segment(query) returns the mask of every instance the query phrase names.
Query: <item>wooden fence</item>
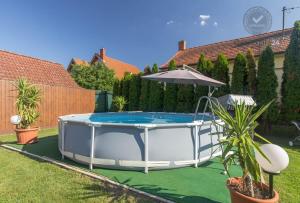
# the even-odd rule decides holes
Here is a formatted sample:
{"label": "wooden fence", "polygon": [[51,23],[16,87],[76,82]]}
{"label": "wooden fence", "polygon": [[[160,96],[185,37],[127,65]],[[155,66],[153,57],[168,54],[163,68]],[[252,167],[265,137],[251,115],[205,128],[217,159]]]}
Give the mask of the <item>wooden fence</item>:
{"label": "wooden fence", "polygon": [[[94,111],[95,107],[95,91],[78,88],[71,88],[59,86],[38,85],[42,92],[42,98],[39,109],[40,113],[40,116],[36,125],[42,128],[48,128],[57,126],[57,120],[59,116],[63,115],[81,113],[90,113]],[[10,122],[10,117],[16,114],[16,108],[15,104],[17,93],[12,81],[0,80],[0,134],[11,132],[14,130],[14,126]]]}

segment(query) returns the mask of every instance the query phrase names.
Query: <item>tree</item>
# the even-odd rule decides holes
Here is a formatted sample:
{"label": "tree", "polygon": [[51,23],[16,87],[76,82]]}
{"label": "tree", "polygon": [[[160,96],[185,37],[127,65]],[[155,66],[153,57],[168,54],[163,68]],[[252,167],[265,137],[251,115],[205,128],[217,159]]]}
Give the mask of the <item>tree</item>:
{"label": "tree", "polygon": [[169,63],[168,70],[175,70],[177,66],[175,60],[171,60]]}
{"label": "tree", "polygon": [[121,95],[120,86],[120,81],[117,79],[115,79],[113,87],[113,98],[117,96],[120,96]]}
{"label": "tree", "polygon": [[257,93],[256,100],[257,98],[258,107],[260,107],[268,103],[272,100],[274,100],[274,101],[270,106],[268,110],[264,113],[262,118],[263,122],[263,125],[266,130],[270,129],[271,125],[272,122],[276,121],[276,120],[278,116],[278,107],[276,102],[277,98],[277,94],[276,90],[278,86],[277,78],[275,72],[274,54],[270,46],[267,46],[262,52],[259,58],[258,64],[257,81]]}
{"label": "tree", "polygon": [[185,85],[182,84],[178,85],[177,99],[177,103],[176,110],[178,112],[187,112],[185,113],[191,112],[193,111],[194,103],[194,86],[192,85]]}
{"label": "tree", "polygon": [[255,59],[253,53],[254,52],[250,49],[249,48],[246,55],[247,61],[247,73],[248,71],[247,78],[248,87],[247,90],[249,95],[255,96],[256,94],[256,87],[257,83],[256,76],[256,66]]}
{"label": "tree", "polygon": [[[197,71],[198,71],[206,76],[211,77],[213,67],[213,63],[210,60],[206,59],[205,55],[204,54],[200,54],[199,61],[198,59],[197,68],[196,66]],[[195,90],[194,103],[194,107],[196,107],[198,100],[201,96],[207,96],[208,94],[208,87],[204,86],[196,86]],[[205,103],[202,102],[199,107],[199,111],[203,111],[203,110]]]}
{"label": "tree", "polygon": [[[142,79],[141,82],[141,86],[140,101],[139,106],[140,104],[140,110],[144,111],[148,111],[149,92],[150,82],[150,80],[144,79]],[[144,70],[143,76],[144,75],[152,74],[151,73],[151,69],[148,65]]]}
{"label": "tree", "polygon": [[[164,111],[169,112],[174,112],[176,111],[177,99],[177,88],[178,90],[177,84],[175,84],[167,83],[166,86],[164,94],[164,100],[163,104],[164,108]],[[176,64],[174,60],[171,60],[168,67],[169,72],[171,70],[175,70],[176,68]]]}
{"label": "tree", "polygon": [[132,75],[131,79],[129,83],[129,92],[128,109],[130,111],[134,111],[139,110],[139,101],[140,95],[141,83],[141,79],[139,74],[137,75]]}
{"label": "tree", "polygon": [[72,76],[78,85],[84,88],[89,89],[99,90],[106,91],[112,91],[115,78],[114,77],[114,72],[113,70],[108,68],[104,63],[99,62],[91,65],[73,65],[73,67],[71,73]]}
{"label": "tree", "polygon": [[127,102],[124,108],[124,110],[128,110],[129,93],[129,87],[132,76],[132,74],[127,72],[124,75],[123,79],[122,80],[122,95]]}
{"label": "tree", "polygon": [[[149,104],[149,110],[152,111],[158,112],[162,111],[163,107],[163,85],[156,81],[150,81],[150,86],[149,101],[148,106]],[[158,65],[156,64],[154,64],[152,68],[152,73],[157,73],[158,71]]]}
{"label": "tree", "polygon": [[291,36],[290,43],[285,53],[285,57],[283,70],[282,91],[281,89],[282,95],[282,107],[283,115],[286,120],[300,120],[300,21],[295,21],[294,28]]}
{"label": "tree", "polygon": [[219,54],[214,64],[214,68],[212,70],[212,77],[215,79],[225,83],[227,85],[221,86],[218,90],[214,95],[215,97],[219,97],[227,94],[230,93],[229,78],[228,60],[227,59],[223,54]]}
{"label": "tree", "polygon": [[247,76],[246,69],[246,65],[247,63],[246,58],[242,53],[238,53],[236,57],[235,57],[233,70],[232,74],[231,87],[231,93],[236,94],[242,94],[246,93],[245,91],[247,83],[247,79],[246,81]]}

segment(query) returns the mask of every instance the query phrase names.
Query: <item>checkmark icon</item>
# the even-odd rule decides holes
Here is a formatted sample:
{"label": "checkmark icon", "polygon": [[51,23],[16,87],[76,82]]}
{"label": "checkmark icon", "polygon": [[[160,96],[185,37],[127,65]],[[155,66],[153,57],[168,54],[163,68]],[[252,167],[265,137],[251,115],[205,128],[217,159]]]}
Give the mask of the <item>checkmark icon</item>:
{"label": "checkmark icon", "polygon": [[259,18],[252,17],[252,19],[256,24],[260,22],[263,18],[264,16],[261,15]]}

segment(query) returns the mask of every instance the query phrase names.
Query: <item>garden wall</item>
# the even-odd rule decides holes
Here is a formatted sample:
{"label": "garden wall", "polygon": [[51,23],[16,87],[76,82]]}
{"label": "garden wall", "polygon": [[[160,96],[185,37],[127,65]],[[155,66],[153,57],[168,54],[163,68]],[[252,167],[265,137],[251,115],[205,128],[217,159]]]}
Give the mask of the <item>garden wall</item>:
{"label": "garden wall", "polygon": [[[48,128],[57,126],[57,120],[59,116],[68,114],[85,113],[89,113],[94,111],[95,107],[95,91],[91,90],[87,90],[82,88],[72,88],[60,86],[38,85],[41,89],[42,93],[42,98],[40,106],[40,116],[36,125],[42,128]],[[11,132],[14,130],[14,126],[10,122],[10,117],[16,114],[16,108],[15,104],[17,93],[14,86],[12,81],[0,80],[0,134]]]}

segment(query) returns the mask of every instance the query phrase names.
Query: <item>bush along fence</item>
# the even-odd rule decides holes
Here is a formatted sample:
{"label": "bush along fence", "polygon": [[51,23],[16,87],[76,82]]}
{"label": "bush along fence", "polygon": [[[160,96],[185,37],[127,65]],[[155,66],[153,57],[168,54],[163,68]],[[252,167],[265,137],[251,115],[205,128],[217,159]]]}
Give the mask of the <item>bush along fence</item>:
{"label": "bush along fence", "polygon": [[[274,101],[266,113],[262,117],[263,124],[267,127],[272,123],[277,122],[279,117],[281,121],[289,121],[292,119],[300,119],[300,55],[300,20],[295,25],[288,48],[285,54],[284,69],[282,87],[282,103],[279,102],[277,93],[278,83],[275,70],[274,54],[271,47],[267,46],[262,52],[258,60],[258,67],[256,65],[252,50],[249,49],[246,53],[238,53],[235,59],[232,75],[231,86],[229,83],[229,74],[228,61],[225,55],[220,54],[213,63],[202,54],[200,55],[198,63],[195,68],[203,74],[223,82],[227,85],[220,88],[214,95],[216,98],[230,93],[237,94],[246,94],[254,96],[257,102],[259,108],[274,99]],[[114,83],[113,96],[122,96],[126,99],[125,111],[154,111],[177,112],[193,112],[196,102],[200,96],[207,95],[208,87],[174,84],[167,84],[141,79],[141,76],[157,72],[158,68],[155,63],[151,69],[148,65],[141,74],[137,75],[126,74],[123,79]],[[175,61],[170,61],[168,69],[172,70],[177,67]]]}

